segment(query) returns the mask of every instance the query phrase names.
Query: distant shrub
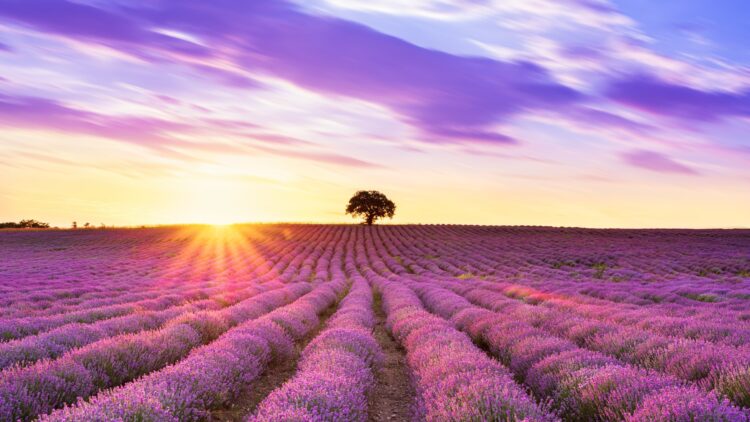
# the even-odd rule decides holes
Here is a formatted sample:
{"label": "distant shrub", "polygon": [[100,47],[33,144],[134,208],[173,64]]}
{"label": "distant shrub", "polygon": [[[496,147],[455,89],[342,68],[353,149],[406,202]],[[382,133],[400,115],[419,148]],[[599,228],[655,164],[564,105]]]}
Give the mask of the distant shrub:
{"label": "distant shrub", "polygon": [[697,294],[699,293],[687,293],[683,296],[696,301],[708,303],[713,303],[721,301],[716,295],[705,293]]}
{"label": "distant shrub", "polygon": [[606,263],[596,263],[591,266],[595,270],[594,277],[599,279],[603,278],[604,273],[607,269],[608,268]]}

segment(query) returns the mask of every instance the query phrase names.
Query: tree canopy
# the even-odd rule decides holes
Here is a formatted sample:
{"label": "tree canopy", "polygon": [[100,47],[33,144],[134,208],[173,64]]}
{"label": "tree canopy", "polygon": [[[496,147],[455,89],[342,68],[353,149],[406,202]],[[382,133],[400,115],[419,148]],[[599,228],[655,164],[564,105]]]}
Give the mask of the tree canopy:
{"label": "tree canopy", "polygon": [[350,214],[354,217],[361,217],[364,219],[363,224],[372,225],[378,219],[386,217],[391,218],[394,216],[396,207],[395,204],[379,191],[371,190],[369,191],[359,191],[355,193],[350,200],[346,209],[346,213]]}

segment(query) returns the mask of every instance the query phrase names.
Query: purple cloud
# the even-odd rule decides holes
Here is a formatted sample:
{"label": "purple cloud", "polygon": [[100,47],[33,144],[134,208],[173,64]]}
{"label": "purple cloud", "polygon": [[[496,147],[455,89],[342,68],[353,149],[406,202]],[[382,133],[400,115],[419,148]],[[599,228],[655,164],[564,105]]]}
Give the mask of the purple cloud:
{"label": "purple cloud", "polygon": [[9,19],[26,24],[43,31],[76,38],[96,40],[105,44],[114,45],[120,42],[162,45],[162,49],[199,56],[205,56],[210,54],[210,50],[186,40],[165,35],[142,26],[131,17],[124,13],[116,13],[86,4],[64,0],[6,0],[0,6],[0,14]]}
{"label": "purple cloud", "polygon": [[717,120],[724,117],[739,116],[750,117],[750,91],[736,93],[713,91],[715,92],[704,91],[663,81],[648,75],[639,75],[623,80],[617,81],[610,86],[606,95],[613,100],[631,107],[654,114],[683,119],[707,122]]}
{"label": "purple cloud", "polygon": [[581,7],[599,13],[606,14],[610,14],[617,13],[617,9],[614,8],[609,2],[598,0],[566,0],[565,2],[569,3],[572,5]]}
{"label": "purple cloud", "polygon": [[158,145],[167,145],[177,143],[168,137],[169,132],[186,130],[188,126],[177,123],[159,119],[136,117],[108,116],[70,107],[55,101],[38,97],[16,96],[0,93],[0,123],[10,126],[36,129],[57,130],[57,131],[92,135],[135,143]]}
{"label": "purple cloud", "polygon": [[636,150],[621,154],[621,158],[627,163],[633,166],[657,172],[697,175],[697,171],[674,160],[660,153],[644,150]]}
{"label": "purple cloud", "polygon": [[[258,151],[295,158],[345,166],[364,167],[381,167],[380,165],[342,155],[300,150],[299,147],[314,146],[311,142],[281,135],[262,132],[232,132],[237,129],[262,129],[262,127],[251,123],[225,120],[207,120],[203,122],[211,127],[211,133],[215,133],[217,126],[228,127],[230,133],[243,136],[266,145],[254,144],[250,145],[207,142],[185,141],[170,137],[174,134],[199,134],[205,127],[151,118],[124,116],[110,116],[70,107],[61,103],[44,98],[8,95],[0,92],[0,124],[5,126],[90,135],[135,144],[156,150],[160,153],[180,160],[203,161],[190,155],[189,152],[207,152],[225,154],[246,154]],[[277,149],[276,145],[297,147],[297,150]]]}
{"label": "purple cloud", "polygon": [[595,127],[606,127],[618,129],[641,135],[659,130],[656,127],[642,123],[605,111],[583,107],[579,107],[568,111],[568,116],[571,120],[576,121],[585,125]]}
{"label": "purple cloud", "polygon": [[9,0],[2,3],[2,14],[7,17],[30,24],[45,31],[73,36],[95,37],[102,39],[137,39],[146,37],[146,33],[141,31],[127,19],[91,6],[66,1],[42,0],[27,1],[23,0]]}
{"label": "purple cloud", "polygon": [[[339,19],[303,13],[286,1],[260,1],[221,0],[210,2],[193,0],[134,3],[127,8],[111,7],[107,10],[62,0],[14,0],[0,5],[0,16],[49,32],[108,45],[141,57],[147,54],[144,50],[162,51],[171,55],[188,54],[208,57],[218,55],[249,72],[271,74],[313,91],[371,101],[390,108],[405,122],[417,128],[426,140],[445,141],[514,142],[506,136],[492,132],[490,126],[518,114],[538,109],[560,110],[582,99],[581,94],[552,80],[542,68],[530,63],[511,63],[483,58],[458,56],[420,47],[361,25]],[[183,40],[152,32],[155,26],[192,35],[213,47],[211,51]]]}

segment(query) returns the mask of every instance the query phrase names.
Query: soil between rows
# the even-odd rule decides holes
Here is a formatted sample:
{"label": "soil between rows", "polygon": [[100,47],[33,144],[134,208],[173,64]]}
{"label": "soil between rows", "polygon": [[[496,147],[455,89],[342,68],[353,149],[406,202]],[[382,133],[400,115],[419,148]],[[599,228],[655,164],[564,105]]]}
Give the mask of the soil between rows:
{"label": "soil between rows", "polygon": [[387,330],[385,325],[386,317],[382,309],[380,296],[376,294],[374,305],[376,324],[373,335],[380,345],[385,355],[384,367],[376,373],[376,384],[369,398],[369,421],[373,422],[388,421],[412,421],[412,407],[415,395],[414,389],[409,375],[410,371],[407,365],[404,349],[397,343]]}

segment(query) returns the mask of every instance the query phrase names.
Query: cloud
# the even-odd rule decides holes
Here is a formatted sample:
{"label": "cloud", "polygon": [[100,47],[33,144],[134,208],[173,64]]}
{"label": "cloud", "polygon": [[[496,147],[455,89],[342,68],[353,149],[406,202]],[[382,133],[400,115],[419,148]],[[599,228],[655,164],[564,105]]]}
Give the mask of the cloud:
{"label": "cloud", "polygon": [[666,82],[648,75],[637,75],[629,78],[613,82],[609,87],[606,94],[610,99],[633,108],[653,114],[678,118],[693,121],[701,121],[705,122],[714,121],[725,117],[740,116],[746,117],[750,116],[750,91],[736,92],[705,91],[689,87]]}
{"label": "cloud", "polygon": [[[259,151],[276,155],[344,166],[377,168],[381,165],[338,154],[300,149],[304,147],[315,147],[313,143],[295,138],[257,131],[263,127],[251,123],[226,120],[206,119],[207,127],[187,124],[160,119],[131,116],[113,116],[100,114],[68,106],[53,100],[38,97],[14,96],[0,92],[0,123],[7,126],[34,130],[57,131],[65,133],[84,134],[129,143],[156,150],[161,155],[184,161],[204,161],[203,153],[246,155]],[[209,128],[211,133],[215,135],[219,126],[229,127],[229,134],[240,135],[256,142],[252,144],[240,144],[181,140],[172,135],[199,134]],[[253,129],[257,132],[231,132],[238,129]],[[278,146],[296,147],[296,149],[279,149]],[[199,153],[198,158],[190,153]]]}
{"label": "cloud", "polygon": [[328,164],[332,164],[342,166],[361,168],[384,168],[382,165],[339,154],[316,151],[307,151],[299,149],[292,150],[286,149],[281,149],[265,145],[256,145],[252,147],[257,150],[272,154],[289,158],[296,158]]}
{"label": "cloud", "polygon": [[670,158],[658,152],[643,150],[635,150],[621,154],[621,158],[627,163],[633,166],[657,172],[666,173],[673,173],[693,175],[698,175],[697,171]]}
{"label": "cloud", "polygon": [[109,116],[71,107],[56,101],[39,97],[23,96],[16,96],[0,92],[0,123],[8,126],[32,129],[40,129],[91,135],[146,145],[168,145],[178,143],[169,137],[170,132],[187,130],[188,126],[178,123],[154,118],[121,116]]}
{"label": "cloud", "polygon": [[580,107],[569,111],[568,116],[570,120],[591,127],[605,127],[623,130],[633,134],[644,135],[657,131],[656,127],[627,118],[620,115],[601,110],[584,107]]}
{"label": "cloud", "polygon": [[[459,56],[423,48],[352,22],[334,18],[308,14],[283,1],[256,0],[251,2],[236,0],[201,1],[193,0],[131,3],[128,8],[112,6],[106,9],[60,0],[14,0],[0,5],[0,16],[46,31],[86,41],[104,44],[141,57],[160,51],[173,60],[187,54],[185,64],[195,65],[197,57],[201,67],[217,63],[230,63],[246,72],[273,75],[315,92],[360,99],[388,107],[403,121],[416,128],[425,140],[512,143],[507,136],[493,133],[490,127],[515,115],[539,109],[551,110],[564,108],[581,100],[579,93],[552,80],[542,68],[530,63],[503,62],[484,58]],[[211,49],[182,38],[170,37],[168,33],[183,33],[204,41]],[[159,26],[169,31],[154,32],[152,28]]]}
{"label": "cloud", "polygon": [[106,44],[120,42],[129,42],[160,45],[163,49],[198,56],[210,55],[211,50],[182,38],[172,36],[141,26],[126,14],[113,13],[107,10],[78,2],[63,0],[6,0],[0,7],[0,14],[13,20],[27,24],[43,31],[83,39],[97,40]]}
{"label": "cloud", "polygon": [[[46,171],[50,169],[49,164],[68,167],[79,169],[83,167],[107,172],[130,178],[138,178],[150,176],[159,176],[172,175],[178,167],[172,164],[157,162],[150,162],[142,160],[134,161],[120,159],[115,162],[102,163],[100,160],[90,161],[77,156],[75,160],[63,158],[58,155],[54,155],[45,154],[34,151],[16,151],[11,153],[15,167],[35,168]],[[45,165],[41,167],[36,167],[31,163],[38,162]]]}
{"label": "cloud", "polygon": [[[403,16],[412,16],[430,19],[450,21],[473,20],[487,18],[503,18],[501,24],[506,23],[512,25],[525,26],[544,21],[551,25],[567,25],[573,22],[589,26],[601,27],[619,25],[630,22],[615,10],[608,0],[411,0],[407,2],[400,0],[382,0],[378,1],[358,0],[324,0],[328,4],[338,8]],[[305,3],[299,0],[300,5]]]}

